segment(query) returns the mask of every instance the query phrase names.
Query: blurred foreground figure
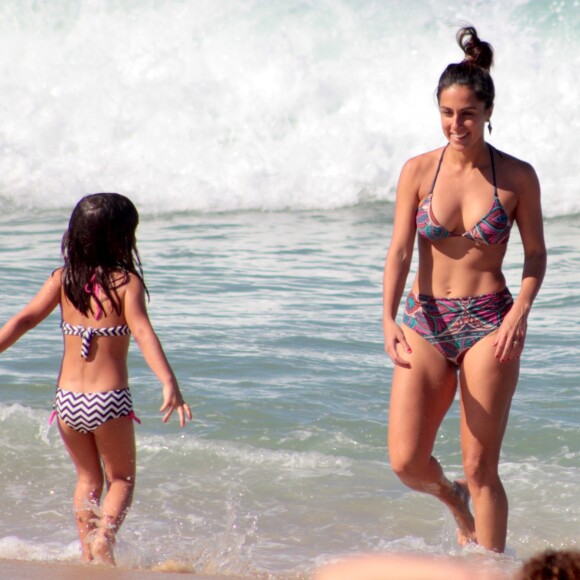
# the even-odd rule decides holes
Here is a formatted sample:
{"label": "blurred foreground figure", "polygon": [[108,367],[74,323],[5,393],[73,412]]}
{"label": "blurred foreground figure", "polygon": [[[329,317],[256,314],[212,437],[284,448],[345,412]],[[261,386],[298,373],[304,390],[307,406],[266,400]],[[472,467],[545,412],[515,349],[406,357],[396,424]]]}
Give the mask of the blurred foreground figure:
{"label": "blurred foreground figure", "polygon": [[484,569],[480,562],[476,564],[445,558],[436,558],[425,556],[401,555],[373,555],[371,556],[358,556],[342,562],[328,565],[320,569],[315,575],[314,580],[508,580],[510,576],[493,568]]}

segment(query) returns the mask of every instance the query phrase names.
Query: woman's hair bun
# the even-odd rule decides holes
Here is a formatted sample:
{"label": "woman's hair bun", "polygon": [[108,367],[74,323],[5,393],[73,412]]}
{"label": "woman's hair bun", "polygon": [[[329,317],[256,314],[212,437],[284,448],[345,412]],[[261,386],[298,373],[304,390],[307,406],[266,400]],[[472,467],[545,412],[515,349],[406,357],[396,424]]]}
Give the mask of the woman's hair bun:
{"label": "woman's hair bun", "polygon": [[493,63],[493,48],[489,43],[481,40],[478,36],[476,29],[472,26],[465,26],[460,29],[457,34],[457,41],[460,47],[463,51],[465,55],[464,61],[472,62],[489,71]]}

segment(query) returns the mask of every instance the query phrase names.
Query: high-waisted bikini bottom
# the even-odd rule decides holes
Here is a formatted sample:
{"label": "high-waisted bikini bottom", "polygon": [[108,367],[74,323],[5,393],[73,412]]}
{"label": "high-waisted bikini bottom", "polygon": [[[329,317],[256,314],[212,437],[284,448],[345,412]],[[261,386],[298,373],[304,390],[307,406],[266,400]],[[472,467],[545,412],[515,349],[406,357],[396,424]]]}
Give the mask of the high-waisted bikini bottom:
{"label": "high-waisted bikini bottom", "polygon": [[459,365],[468,350],[480,340],[498,328],[513,305],[513,299],[509,290],[506,288],[500,292],[465,298],[438,298],[421,294],[417,295],[412,292],[408,295],[403,319],[403,323],[436,347],[450,362]]}

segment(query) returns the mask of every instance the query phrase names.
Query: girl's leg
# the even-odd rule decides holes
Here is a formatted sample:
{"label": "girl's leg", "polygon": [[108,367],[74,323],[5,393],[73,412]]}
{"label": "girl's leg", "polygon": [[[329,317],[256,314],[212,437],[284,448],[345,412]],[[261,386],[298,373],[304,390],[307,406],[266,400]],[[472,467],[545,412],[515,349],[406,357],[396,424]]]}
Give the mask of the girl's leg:
{"label": "girl's leg", "polygon": [[98,519],[97,513],[101,495],[103,490],[103,474],[95,439],[92,434],[84,434],[75,430],[59,419],[58,424],[60,433],[65,446],[75,466],[77,474],[77,483],[74,495],[74,500],[75,517],[82,550],[82,561],[92,561],[92,556],[89,543],[89,535],[96,527]]}
{"label": "girl's leg", "polygon": [[478,542],[487,549],[504,552],[507,532],[508,503],[506,495],[498,473],[500,450],[507,423],[511,402],[517,383],[519,372],[519,359],[503,363],[494,357],[493,335],[488,335],[469,350],[463,361],[460,372],[461,398],[461,434],[464,470],[469,488],[474,504],[476,534]]}
{"label": "girl's leg", "polygon": [[125,416],[107,421],[94,431],[95,443],[104,466],[107,484],[107,492],[103,500],[101,508],[101,519],[91,549],[93,557],[103,563],[114,565],[113,547],[117,532],[123,521],[132,502],[136,471],[136,454],[133,421]]}
{"label": "girl's leg", "polygon": [[389,416],[389,455],[393,470],[404,483],[413,489],[431,494],[441,500],[451,511],[459,525],[459,540],[462,544],[474,539],[474,524],[468,505],[468,492],[464,483],[449,481],[444,474],[441,466],[432,454],[437,432],[445,415],[454,399],[457,385],[456,368],[431,344],[412,330],[403,327],[406,338],[413,352],[401,355],[411,363],[411,369],[395,367],[392,386]]}

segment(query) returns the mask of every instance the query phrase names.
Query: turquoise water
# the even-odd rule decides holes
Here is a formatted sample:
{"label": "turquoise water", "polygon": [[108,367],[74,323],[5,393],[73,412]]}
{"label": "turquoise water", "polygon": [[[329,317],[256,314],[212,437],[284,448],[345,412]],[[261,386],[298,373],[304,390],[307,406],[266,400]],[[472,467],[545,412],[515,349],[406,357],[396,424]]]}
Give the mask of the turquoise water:
{"label": "turquoise water", "polygon": [[[322,212],[145,215],[139,231],[140,246],[151,294],[150,313],[194,412],[194,421],[182,432],[175,423],[163,426],[159,419],[160,389],[134,345],[131,351],[132,383],[136,408],[144,423],[138,428],[139,468],[136,500],[121,534],[118,560],[126,566],[149,566],[174,558],[193,569],[295,577],[334,555],[355,551],[410,550],[432,553],[456,553],[454,524],[439,503],[405,489],[389,471],[385,446],[391,366],[383,352],[380,328],[382,262],[391,225],[391,205],[380,203]],[[552,256],[549,275],[532,314],[521,377],[504,446],[501,470],[512,503],[506,567],[546,546],[570,546],[578,542],[579,504],[578,340],[580,301],[573,291],[579,265],[577,220],[557,219],[545,223]],[[71,559],[78,549],[70,505],[74,481],[73,470],[55,430],[48,432],[46,424],[62,345],[55,314],[0,358],[1,401],[0,406],[0,477],[2,481],[0,554],[5,557]],[[9,250],[0,267],[3,295],[0,316],[5,319],[31,296],[58,259],[59,238],[68,218],[63,211],[43,214],[3,216],[0,231]],[[457,409],[454,405],[437,440],[437,452],[452,476],[461,473]],[[511,288],[517,292],[521,249],[515,235],[505,268]]]}
{"label": "turquoise water", "polygon": [[[0,246],[1,322],[25,304],[60,261],[60,240],[75,202],[86,192],[118,190],[134,199],[143,216],[137,237],[151,294],[150,314],[195,415],[186,429],[159,421],[160,388],[133,344],[130,353],[133,398],[143,424],[137,428],[139,459],[136,499],[120,535],[117,558],[122,566],[149,567],[174,559],[190,570],[282,579],[307,576],[315,566],[338,555],[360,551],[412,551],[480,557],[476,550],[458,551],[453,520],[434,499],[408,491],[390,471],[385,449],[391,366],[382,348],[381,287],[383,261],[391,232],[394,191],[400,167],[407,157],[443,143],[432,95],[440,70],[460,55],[452,43],[457,20],[472,20],[497,49],[493,144],[533,163],[542,181],[549,259],[549,273],[530,317],[530,328],[500,466],[511,508],[507,555],[496,558],[508,569],[542,548],[577,546],[580,540],[579,293],[580,250],[577,140],[579,7],[573,3],[517,2],[419,2],[329,0],[325,2],[203,2],[199,0],[125,2],[62,1],[45,4],[0,0]],[[62,345],[56,313],[0,357],[0,549],[0,557],[68,561],[79,556],[71,504],[75,473],[57,434],[47,426]],[[453,406],[437,439],[437,453],[451,476],[461,474],[457,405]],[[518,291],[523,255],[516,231],[506,258],[506,274],[513,293]]]}

